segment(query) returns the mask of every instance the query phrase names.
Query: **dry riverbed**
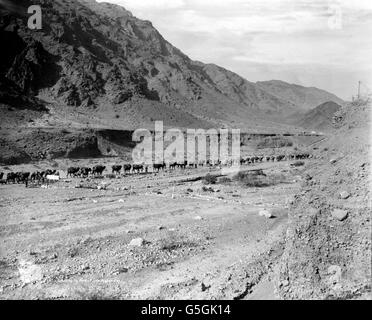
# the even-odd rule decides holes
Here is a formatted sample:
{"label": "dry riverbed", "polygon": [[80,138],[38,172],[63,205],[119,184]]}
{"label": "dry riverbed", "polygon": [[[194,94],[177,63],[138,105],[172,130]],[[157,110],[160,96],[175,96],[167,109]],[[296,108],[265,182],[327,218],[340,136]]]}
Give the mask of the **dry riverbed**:
{"label": "dry riverbed", "polygon": [[[64,179],[46,188],[27,188],[23,185],[0,185],[0,236],[0,298],[13,299],[193,299],[270,299],[277,298],[272,280],[277,261],[283,251],[283,236],[286,230],[288,204],[299,189],[300,181],[298,169],[290,169],[288,161],[254,167],[285,175],[290,182],[262,188],[249,188],[235,182],[214,184],[206,186],[197,178],[209,172],[219,174],[219,170],[203,168],[191,170],[123,177],[116,179],[68,180]],[[268,209],[274,217],[269,219],[258,214],[263,209]],[[97,185],[102,187],[90,189]]]}

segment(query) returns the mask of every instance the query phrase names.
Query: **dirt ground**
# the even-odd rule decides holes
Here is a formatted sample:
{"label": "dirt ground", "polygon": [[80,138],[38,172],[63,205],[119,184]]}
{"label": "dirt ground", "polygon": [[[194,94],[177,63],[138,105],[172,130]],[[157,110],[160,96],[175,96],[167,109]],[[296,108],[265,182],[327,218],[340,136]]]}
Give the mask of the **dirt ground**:
{"label": "dirt ground", "polygon": [[[0,185],[0,242],[0,299],[231,299],[278,299],[272,280],[274,270],[283,251],[283,240],[287,222],[288,206],[301,185],[300,169],[291,169],[289,162],[256,164],[253,168],[285,176],[287,182],[264,188],[248,188],[236,182],[216,184],[205,186],[200,179],[208,173],[221,174],[220,170],[213,168],[186,169],[156,174],[131,175],[114,179],[64,179],[47,187],[27,188],[23,185]],[[24,166],[12,166],[11,170],[35,169],[47,165],[41,162],[31,168]],[[258,215],[261,209],[269,209],[275,216],[271,219]],[[88,160],[81,160],[79,164],[86,164]]]}

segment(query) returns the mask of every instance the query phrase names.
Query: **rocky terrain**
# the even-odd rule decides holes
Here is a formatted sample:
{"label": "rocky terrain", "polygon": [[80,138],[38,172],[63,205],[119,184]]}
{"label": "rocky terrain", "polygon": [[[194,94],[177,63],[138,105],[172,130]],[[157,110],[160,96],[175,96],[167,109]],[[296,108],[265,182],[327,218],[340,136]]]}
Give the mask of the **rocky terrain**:
{"label": "rocky terrain", "polygon": [[154,119],[162,119],[166,124],[185,127],[191,124],[205,126],[225,125],[243,128],[276,127],[290,114],[307,111],[326,101],[343,102],[338,98],[325,91],[278,82],[252,83],[229,71],[215,65],[193,61],[165,40],[149,21],[139,20],[122,7],[105,3],[99,4],[92,0],[39,0],[43,10],[43,29],[35,31],[27,29],[27,8],[32,1],[18,1],[16,7],[8,0],[1,2],[0,36],[3,42],[11,44],[1,51],[2,64],[0,71],[1,102],[19,109],[40,109],[44,104],[48,108],[65,110],[70,106],[87,116],[86,122],[97,125],[95,118],[115,123],[115,118],[120,117],[121,128],[130,129],[151,124]]}
{"label": "rocky terrain", "polygon": [[299,126],[304,128],[326,132],[331,130],[334,128],[333,124],[333,120],[335,113],[341,109],[341,106],[334,102],[330,101],[322,104],[306,113],[301,119],[297,122]]}
{"label": "rocky terrain", "polygon": [[[88,0],[39,0],[43,10],[43,30],[32,31],[27,28],[27,7],[35,2],[1,0],[0,5],[0,38],[6,45],[0,52],[0,149],[0,173],[56,169],[62,178],[54,184],[0,184],[0,299],[359,299],[369,299],[371,294],[370,99],[361,99],[348,104],[330,93],[316,88],[308,88],[275,80],[253,83],[221,67],[192,60],[164,39],[149,21],[142,21],[120,6]],[[307,153],[313,156],[303,161],[268,162],[244,165],[241,171],[260,170],[273,179],[270,183],[258,186],[249,181],[243,182],[218,166],[181,169],[172,171],[111,175],[111,165],[129,163],[134,145],[131,139],[132,131],[140,127],[153,129],[154,120],[164,120],[165,127],[192,128],[238,128],[242,129],[241,150],[243,156]],[[83,178],[66,177],[70,166],[91,167],[104,164],[108,169],[103,176]],[[212,175],[219,176],[216,182],[208,184],[205,177]],[[307,134],[313,130],[322,131],[324,135]]]}
{"label": "rocky terrain", "polygon": [[294,84],[290,84],[283,81],[275,80],[270,81],[266,81],[258,82],[257,85],[274,95],[282,99],[290,101],[295,104],[297,108],[304,111],[308,111],[323,103],[330,101],[340,104],[344,103],[341,99],[336,96],[325,91],[314,87],[310,88],[306,88],[302,86]]}
{"label": "rocky terrain", "polygon": [[[370,299],[371,267],[370,168],[370,103],[357,101],[336,113],[333,119],[335,134],[317,137],[289,137],[292,146],[283,147],[278,145],[267,149],[255,149],[258,142],[248,139],[242,148],[243,154],[266,153],[273,148],[279,153],[294,152],[300,148],[313,154],[313,159],[304,161],[298,168],[290,162],[271,162],[241,167],[241,171],[258,169],[274,179],[272,183],[259,188],[242,182],[217,168],[204,168],[115,176],[108,174],[101,178],[66,178],[67,167],[75,166],[113,165],[125,161],[119,158],[46,160],[4,167],[0,171],[33,171],[53,167],[60,171],[62,179],[57,183],[26,188],[21,184],[1,185],[1,224],[0,297],[4,299],[273,299]],[[216,183],[207,185],[204,180],[208,174],[221,176]]]}
{"label": "rocky terrain", "polygon": [[286,239],[286,248],[282,260],[278,285],[282,298],[309,299],[371,299],[371,188],[370,171],[371,103],[367,101],[356,101],[337,112],[334,119],[337,131],[318,146],[318,159],[303,173],[306,180],[300,193],[296,195],[289,214],[289,221]]}
{"label": "rocky terrain", "polygon": [[[66,178],[66,168],[72,165],[92,166],[103,163],[108,167],[123,160],[116,158],[96,159],[86,159],[56,160],[52,166],[61,172],[61,180],[53,184],[39,186],[16,184],[0,185],[1,198],[0,233],[0,299],[238,299],[278,299],[279,295],[275,289],[274,272],[284,248],[284,237],[286,229],[288,204],[299,187],[303,168],[290,168],[290,162],[266,163],[250,166],[244,166],[244,170],[262,169],[274,183],[262,188],[248,186],[232,177],[224,176],[219,168],[208,168],[169,170],[158,173],[130,174],[113,176],[108,174],[97,178]],[[9,166],[0,170],[23,171],[41,170],[52,165],[47,159],[37,163]],[[203,180],[208,174],[221,176],[215,184],[208,184]]]}
{"label": "rocky terrain", "polygon": [[[118,154],[116,142],[105,139],[103,148],[94,141],[101,141],[97,131],[110,130],[131,131],[143,127],[153,129],[154,120],[162,120],[166,126],[181,128],[207,128],[234,127],[250,133],[297,134],[303,132],[302,123],[288,121],[329,100],[342,103],[341,99],[320,89],[303,87],[276,81],[253,83],[232,72],[215,65],[193,61],[165,40],[149,21],[142,21],[120,6],[85,0],[42,0],[43,30],[28,30],[27,25],[27,9],[31,2],[26,0],[18,1],[16,6],[12,1],[5,0],[0,3],[0,39],[8,44],[0,53],[2,61],[0,68],[0,130],[3,152],[0,159],[3,164],[8,164],[68,156],[75,153],[81,156],[108,155],[107,149],[114,145],[116,149],[113,155]],[[122,142],[127,150],[130,138]]]}

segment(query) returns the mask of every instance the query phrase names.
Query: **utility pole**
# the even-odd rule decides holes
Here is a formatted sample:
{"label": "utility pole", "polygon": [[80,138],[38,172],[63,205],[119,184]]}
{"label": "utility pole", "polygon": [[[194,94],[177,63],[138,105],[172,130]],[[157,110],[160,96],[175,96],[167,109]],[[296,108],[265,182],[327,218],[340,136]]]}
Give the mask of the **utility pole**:
{"label": "utility pole", "polygon": [[360,98],[360,91],[361,81],[359,81],[358,84],[358,101]]}

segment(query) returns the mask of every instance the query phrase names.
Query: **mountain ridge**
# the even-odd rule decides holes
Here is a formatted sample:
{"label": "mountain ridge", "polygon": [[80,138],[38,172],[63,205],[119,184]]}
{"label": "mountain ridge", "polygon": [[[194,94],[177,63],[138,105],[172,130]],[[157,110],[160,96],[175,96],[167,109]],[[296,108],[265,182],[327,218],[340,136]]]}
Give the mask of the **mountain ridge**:
{"label": "mountain ridge", "polygon": [[[274,125],[279,128],[287,126],[284,119],[290,114],[307,111],[321,103],[312,105],[313,101],[342,100],[331,94],[319,89],[307,93],[308,89],[303,87],[298,94],[290,84],[285,85],[292,98],[288,99],[271,84],[251,82],[220,66],[194,61],[169,43],[153,26],[151,22],[138,19],[130,12],[121,6],[107,3],[98,3],[93,0],[42,0],[38,2],[43,8],[43,29],[39,31],[28,31],[24,14],[31,1],[22,0],[15,14],[2,6],[0,27],[1,37],[17,44],[5,49],[1,55],[5,62],[0,71],[1,101],[9,101],[7,83],[11,83],[19,91],[14,95],[35,99],[51,101],[56,105],[76,107],[81,112],[103,118],[109,123],[108,117],[120,117],[123,126],[148,126],[154,119],[161,120],[170,125],[189,126],[192,122],[204,126],[265,127]],[[159,119],[157,109],[164,111]],[[25,12],[19,12],[21,6]],[[184,123],[185,117],[190,119]]]}
{"label": "mountain ridge", "polygon": [[[268,81],[264,81],[256,82],[256,84],[264,88],[271,93],[284,99],[288,99],[288,91],[292,90],[293,91],[295,87],[299,92],[290,92],[295,96],[291,100],[303,111],[307,111],[318,106],[323,103],[330,101],[340,104],[344,104],[344,101],[335,95],[324,90],[320,89],[316,87],[307,87],[297,84],[292,84],[285,82],[281,80],[270,80]],[[324,101],[325,99],[329,99],[328,101]],[[287,96],[284,95],[287,93]]]}

